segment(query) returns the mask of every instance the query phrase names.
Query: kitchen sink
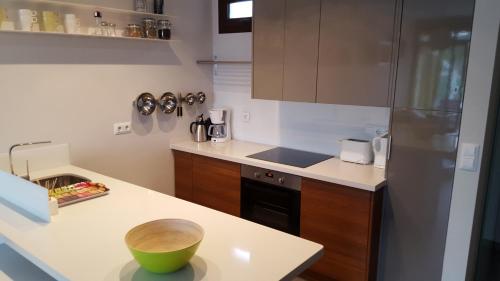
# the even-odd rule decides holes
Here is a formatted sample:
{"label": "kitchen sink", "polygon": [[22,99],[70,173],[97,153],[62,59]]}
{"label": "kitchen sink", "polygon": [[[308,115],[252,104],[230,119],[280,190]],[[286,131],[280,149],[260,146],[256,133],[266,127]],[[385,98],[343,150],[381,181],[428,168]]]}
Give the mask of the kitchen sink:
{"label": "kitchen sink", "polygon": [[41,178],[32,180],[32,182],[45,188],[48,189],[48,195],[52,198],[56,199],[59,207],[62,207],[103,196],[109,194],[109,189],[104,184],[98,183],[93,183],[90,179],[80,176],[72,174],[63,174],[59,175]]}
{"label": "kitchen sink", "polygon": [[90,182],[91,180],[87,178],[80,176],[72,174],[62,174],[60,175],[47,177],[38,179],[32,180],[32,182],[48,189],[60,188],[61,187],[70,185],[83,182]]}

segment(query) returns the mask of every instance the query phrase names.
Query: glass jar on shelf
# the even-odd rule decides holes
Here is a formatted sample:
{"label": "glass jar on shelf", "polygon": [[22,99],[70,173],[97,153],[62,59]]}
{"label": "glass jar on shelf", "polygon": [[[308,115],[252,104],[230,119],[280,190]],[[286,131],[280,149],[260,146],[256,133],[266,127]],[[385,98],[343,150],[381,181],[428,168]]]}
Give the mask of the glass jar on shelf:
{"label": "glass jar on shelf", "polygon": [[158,20],[157,25],[157,34],[159,39],[166,40],[170,40],[171,38],[171,28],[172,26],[170,21],[168,20]]}
{"label": "glass jar on shelf", "polygon": [[155,19],[151,18],[144,18],[142,21],[143,33],[143,37],[146,38],[151,39],[155,39],[156,37],[156,23]]}
{"label": "glass jar on shelf", "polygon": [[117,35],[116,28],[116,24],[112,23],[109,23],[108,28],[108,33],[109,33],[108,35],[112,37],[116,37]]}
{"label": "glass jar on shelf", "polygon": [[104,36],[109,36],[109,23],[104,21],[102,22],[101,23],[101,35]]}
{"label": "glass jar on shelf", "polygon": [[95,24],[94,29],[92,33],[92,35],[98,35],[98,36],[102,35],[101,28],[102,18],[102,14],[100,11],[96,11],[94,12],[94,16]]}
{"label": "glass jar on shelf", "polygon": [[134,24],[128,24],[126,31],[126,36],[129,37],[139,38],[143,37],[142,32],[142,28],[140,25]]}

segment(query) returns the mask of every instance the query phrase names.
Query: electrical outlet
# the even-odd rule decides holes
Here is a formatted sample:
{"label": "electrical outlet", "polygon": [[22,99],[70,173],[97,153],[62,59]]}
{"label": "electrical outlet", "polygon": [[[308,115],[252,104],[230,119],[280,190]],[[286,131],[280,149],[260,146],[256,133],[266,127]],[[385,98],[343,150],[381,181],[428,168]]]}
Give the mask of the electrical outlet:
{"label": "electrical outlet", "polygon": [[121,123],[115,123],[113,126],[114,135],[120,135],[127,134],[131,133],[131,123],[129,122],[123,122]]}
{"label": "electrical outlet", "polygon": [[244,122],[248,123],[250,120],[250,112],[245,111],[244,113],[243,111],[242,118],[243,122]]}

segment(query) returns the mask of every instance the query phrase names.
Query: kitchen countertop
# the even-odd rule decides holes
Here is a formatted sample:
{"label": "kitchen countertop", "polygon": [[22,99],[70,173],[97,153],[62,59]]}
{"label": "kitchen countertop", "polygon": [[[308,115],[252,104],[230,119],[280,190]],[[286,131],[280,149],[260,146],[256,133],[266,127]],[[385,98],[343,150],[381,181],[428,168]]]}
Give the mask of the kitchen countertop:
{"label": "kitchen countertop", "polygon": [[224,143],[214,143],[208,142],[198,143],[191,141],[185,141],[171,144],[171,149],[200,155],[244,164],[301,176],[318,180],[370,191],[376,191],[385,186],[386,181],[383,169],[376,168],[372,165],[363,165],[344,162],[337,158],[333,158],[314,165],[307,168],[300,168],[246,157],[246,156],[274,148],[275,146],[266,145],[234,140]]}
{"label": "kitchen countertop", "polygon": [[[133,280],[137,281],[162,280],[215,280],[219,281],[256,280],[290,280],[314,263],[322,255],[323,247],[316,243],[201,206],[70,165],[31,173],[33,178],[69,173],[86,177],[94,181],[106,184],[111,190],[109,195],[61,208],[58,215],[52,217],[52,223],[45,223],[19,211],[7,203],[0,201],[0,240],[58,280]],[[133,259],[124,242],[124,237],[127,231],[138,224],[162,218],[181,218],[195,221],[205,229],[205,236],[197,253],[187,267],[175,273],[167,275],[154,275],[142,270]]]}

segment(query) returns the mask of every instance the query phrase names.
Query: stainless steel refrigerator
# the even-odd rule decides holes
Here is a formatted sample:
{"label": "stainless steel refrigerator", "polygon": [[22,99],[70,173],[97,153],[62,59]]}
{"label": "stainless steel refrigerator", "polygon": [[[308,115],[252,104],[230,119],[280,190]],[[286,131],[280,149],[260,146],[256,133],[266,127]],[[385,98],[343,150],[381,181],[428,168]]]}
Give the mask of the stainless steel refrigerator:
{"label": "stainless steel refrigerator", "polygon": [[436,281],[441,279],[443,261],[454,175],[470,39],[471,35],[474,4],[474,0],[403,0],[402,5],[399,53],[395,80],[394,103],[391,125],[392,146],[387,169],[388,177],[388,185],[385,196],[379,265],[378,280],[389,281]]}

